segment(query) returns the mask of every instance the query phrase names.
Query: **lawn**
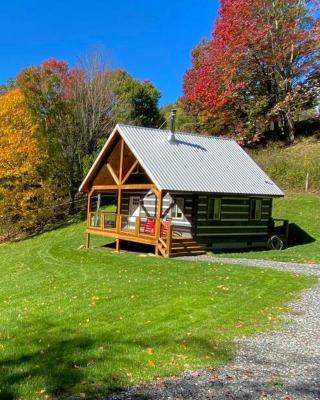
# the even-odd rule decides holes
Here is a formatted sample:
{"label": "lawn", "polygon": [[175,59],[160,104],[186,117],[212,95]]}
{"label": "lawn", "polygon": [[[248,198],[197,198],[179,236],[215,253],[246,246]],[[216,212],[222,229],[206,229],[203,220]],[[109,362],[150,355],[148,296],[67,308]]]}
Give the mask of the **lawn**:
{"label": "lawn", "polygon": [[320,195],[312,194],[295,194],[289,193],[283,198],[274,200],[273,213],[273,218],[280,218],[289,219],[290,223],[296,224],[308,234],[314,240],[307,243],[303,243],[299,245],[290,246],[283,250],[279,251],[273,251],[269,250],[259,251],[228,252],[224,253],[218,252],[214,253],[215,256],[238,258],[268,259],[272,260],[308,263],[320,263]]}
{"label": "lawn", "polygon": [[287,300],[298,296],[299,291],[313,284],[314,279],[275,271],[217,264],[195,263],[141,256],[127,253],[117,254],[105,249],[78,249],[84,241],[84,224],[80,222],[32,238],[0,247],[1,273],[0,304],[1,319],[0,334],[0,399],[53,399],[76,395],[81,397],[109,392],[128,385],[178,373],[184,370],[224,364],[232,357],[234,349],[233,341],[236,336],[250,334],[279,326],[278,315],[284,311]]}

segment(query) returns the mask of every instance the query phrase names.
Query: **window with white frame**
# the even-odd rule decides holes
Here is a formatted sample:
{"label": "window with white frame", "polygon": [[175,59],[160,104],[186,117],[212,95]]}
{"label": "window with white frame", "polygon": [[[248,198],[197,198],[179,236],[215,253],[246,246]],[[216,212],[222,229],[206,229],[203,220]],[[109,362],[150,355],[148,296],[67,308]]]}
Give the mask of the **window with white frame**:
{"label": "window with white frame", "polygon": [[208,202],[208,214],[207,216],[208,220],[220,220],[221,218],[221,198],[219,198],[209,197]]}
{"label": "window with white frame", "polygon": [[174,198],[174,203],[172,207],[171,208],[171,218],[174,219],[182,220],[184,217],[184,198],[176,198],[175,200]]}
{"label": "window with white frame", "polygon": [[260,199],[250,199],[250,203],[249,218],[251,220],[261,220],[262,206],[262,200]]}

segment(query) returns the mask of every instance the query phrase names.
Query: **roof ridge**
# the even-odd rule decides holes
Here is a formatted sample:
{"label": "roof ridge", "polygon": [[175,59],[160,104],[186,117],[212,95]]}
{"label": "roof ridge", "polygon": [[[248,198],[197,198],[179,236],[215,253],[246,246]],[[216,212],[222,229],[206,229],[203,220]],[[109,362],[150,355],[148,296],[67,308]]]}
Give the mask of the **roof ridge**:
{"label": "roof ridge", "polygon": [[[236,140],[231,138],[214,135],[208,135],[199,133],[189,132],[176,131],[175,134],[190,136],[203,137],[201,138],[215,139],[236,142]],[[148,127],[146,127],[135,125],[120,123],[116,124],[120,127],[126,127],[143,129],[153,131],[157,131],[169,133],[171,131],[168,129],[163,129]]]}

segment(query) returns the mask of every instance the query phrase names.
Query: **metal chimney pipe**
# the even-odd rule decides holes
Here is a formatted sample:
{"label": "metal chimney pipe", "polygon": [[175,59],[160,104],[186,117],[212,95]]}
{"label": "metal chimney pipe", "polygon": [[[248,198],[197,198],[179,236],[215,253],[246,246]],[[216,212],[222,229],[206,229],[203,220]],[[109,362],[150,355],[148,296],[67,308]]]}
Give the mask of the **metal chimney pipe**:
{"label": "metal chimney pipe", "polygon": [[171,111],[170,118],[170,132],[168,136],[168,141],[171,143],[175,141],[175,134],[174,136],[175,128],[175,119],[177,110],[176,109],[172,109]]}

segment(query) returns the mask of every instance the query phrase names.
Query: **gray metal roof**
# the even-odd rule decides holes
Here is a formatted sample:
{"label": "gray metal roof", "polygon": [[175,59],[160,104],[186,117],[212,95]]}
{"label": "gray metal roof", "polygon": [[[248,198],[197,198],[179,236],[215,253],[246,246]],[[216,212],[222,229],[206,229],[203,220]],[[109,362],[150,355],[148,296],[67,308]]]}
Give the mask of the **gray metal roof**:
{"label": "gray metal roof", "polygon": [[142,166],[159,189],[173,191],[204,192],[227,194],[243,194],[252,195],[283,196],[283,192],[279,188],[262,170],[242,148],[233,140],[216,137],[176,132],[175,135],[176,140],[172,143],[167,140],[169,131],[118,124],[113,133],[117,131],[121,134],[127,144]]}

